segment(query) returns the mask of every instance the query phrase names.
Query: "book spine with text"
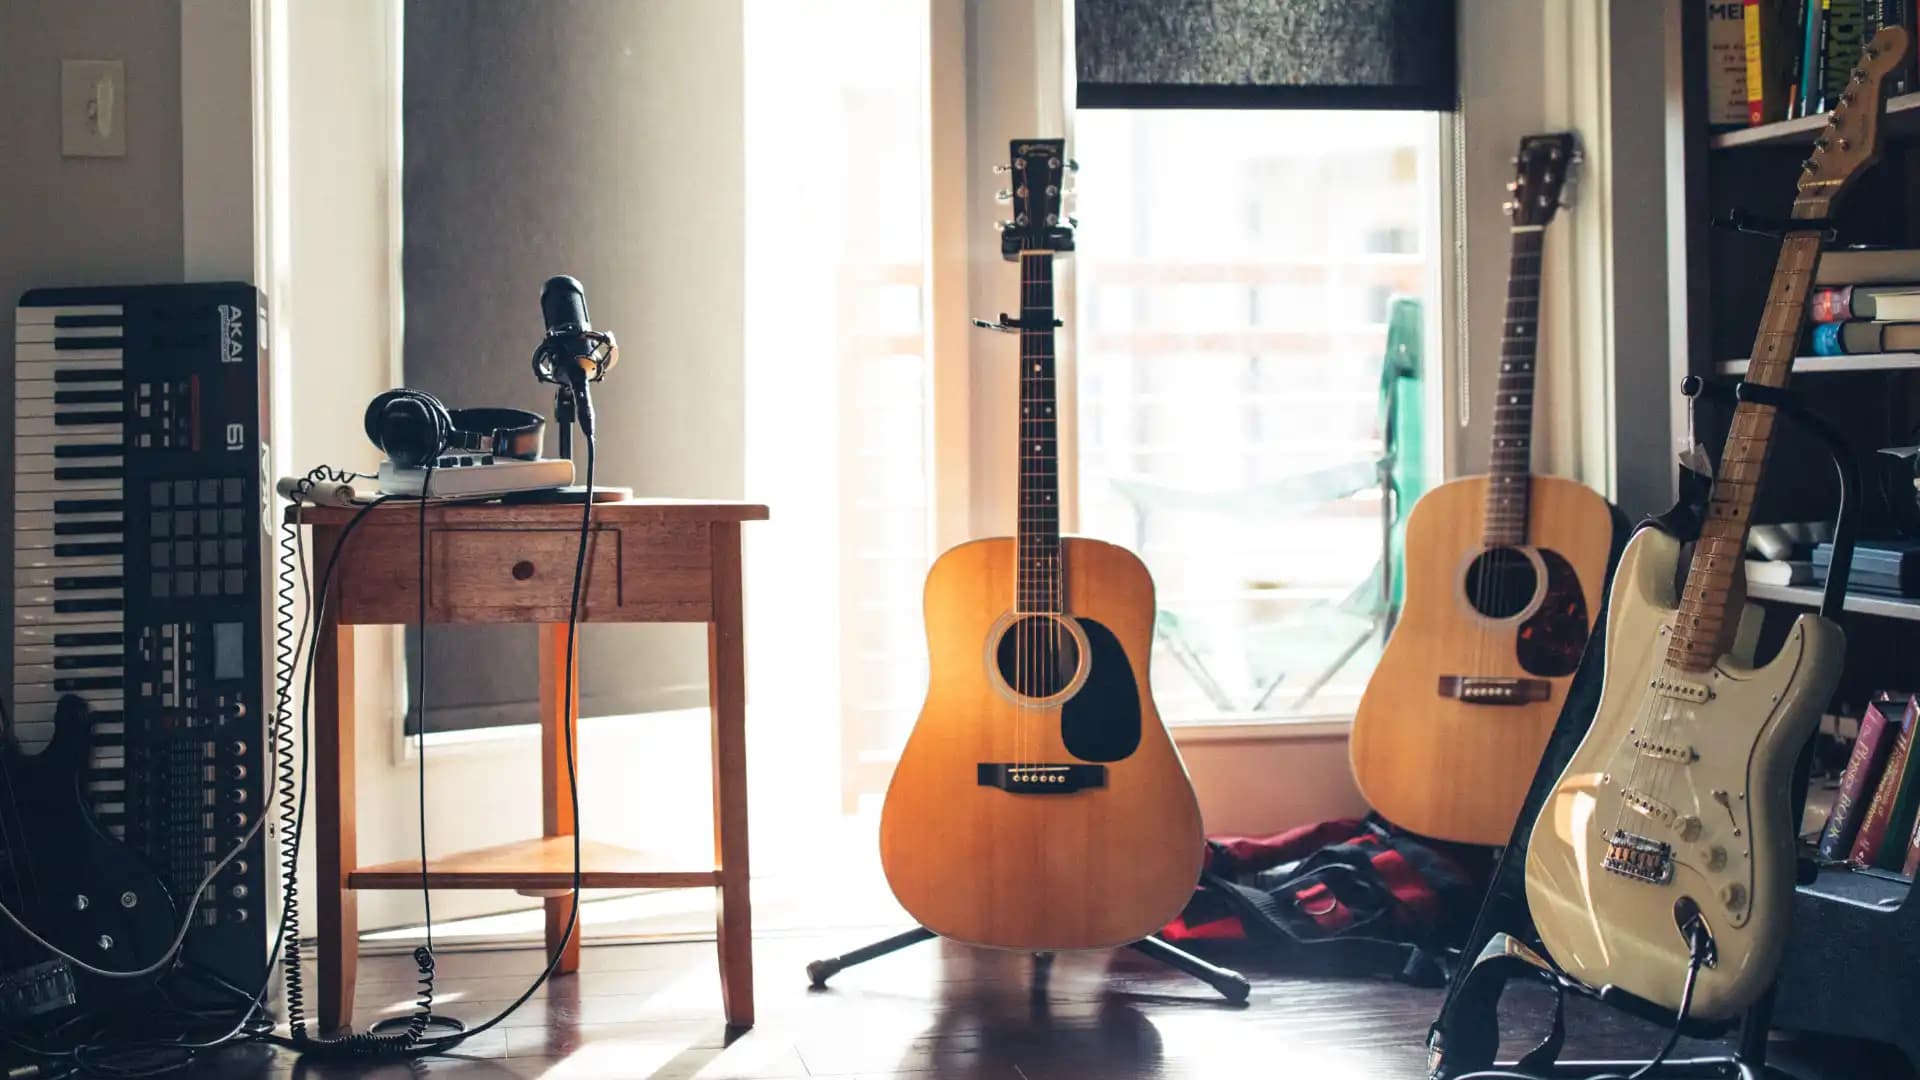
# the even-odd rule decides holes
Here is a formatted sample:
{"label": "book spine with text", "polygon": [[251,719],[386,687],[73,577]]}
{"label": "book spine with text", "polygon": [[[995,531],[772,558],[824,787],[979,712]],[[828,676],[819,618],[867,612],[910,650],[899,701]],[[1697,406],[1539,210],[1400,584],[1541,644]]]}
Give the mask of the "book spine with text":
{"label": "book spine with text", "polygon": [[1847,861],[1856,867],[1865,868],[1873,866],[1885,837],[1909,762],[1913,732],[1903,715],[1903,723],[1871,801],[1863,818]]}
{"label": "book spine with text", "polygon": [[1850,757],[1840,779],[1834,803],[1818,843],[1817,854],[1824,861],[1841,861],[1847,856],[1860,825],[1870,794],[1879,778],[1895,741],[1888,729],[1895,726],[1885,712],[1895,706],[1883,697],[1870,704],[1862,718]]}

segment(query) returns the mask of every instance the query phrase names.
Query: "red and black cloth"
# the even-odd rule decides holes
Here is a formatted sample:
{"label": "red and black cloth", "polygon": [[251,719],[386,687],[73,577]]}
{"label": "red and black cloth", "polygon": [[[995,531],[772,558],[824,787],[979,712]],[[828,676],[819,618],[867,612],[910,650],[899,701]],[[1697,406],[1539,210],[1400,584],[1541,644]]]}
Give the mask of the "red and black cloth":
{"label": "red and black cloth", "polygon": [[1161,932],[1168,942],[1243,941],[1311,944],[1348,941],[1392,945],[1405,960],[1401,976],[1421,983],[1442,977],[1445,955],[1465,938],[1480,904],[1491,867],[1489,849],[1439,842],[1397,830],[1377,818],[1336,820],[1297,828],[1268,837],[1219,837],[1208,840],[1208,856],[1198,888],[1182,915]]}

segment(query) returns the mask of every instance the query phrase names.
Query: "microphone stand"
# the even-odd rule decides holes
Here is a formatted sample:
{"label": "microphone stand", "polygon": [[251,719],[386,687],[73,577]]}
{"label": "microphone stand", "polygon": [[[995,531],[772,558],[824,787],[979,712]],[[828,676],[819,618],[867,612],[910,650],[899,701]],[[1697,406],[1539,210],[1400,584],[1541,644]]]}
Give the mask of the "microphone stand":
{"label": "microphone stand", "polygon": [[576,407],[574,391],[570,384],[562,380],[556,386],[554,417],[558,430],[558,458],[571,461],[574,455],[573,444],[574,427],[576,420]]}

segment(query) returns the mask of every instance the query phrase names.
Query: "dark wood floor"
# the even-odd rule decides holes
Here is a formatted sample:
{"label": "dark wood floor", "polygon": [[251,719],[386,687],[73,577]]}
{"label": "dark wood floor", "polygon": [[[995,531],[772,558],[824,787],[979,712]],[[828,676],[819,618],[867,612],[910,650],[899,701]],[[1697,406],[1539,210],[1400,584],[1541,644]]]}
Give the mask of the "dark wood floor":
{"label": "dark wood floor", "polygon": [[[1254,972],[1256,987],[1248,1008],[1220,1004],[1208,988],[1132,954],[1065,956],[1054,965],[1043,994],[1034,993],[1030,958],[932,943],[841,973],[824,992],[808,990],[804,963],[864,943],[857,940],[784,937],[757,943],[759,1025],[731,1040],[718,1017],[718,987],[711,944],[678,944],[588,948],[580,975],[561,981],[501,1026],[466,1045],[458,1057],[374,1069],[317,1064],[259,1048],[236,1048],[195,1068],[193,1075],[214,1078],[526,1078],[617,1077],[650,1080],[796,1080],[800,1078],[952,1080],[1109,1080],[1249,1077],[1376,1080],[1425,1076],[1424,1037],[1441,995],[1382,978]],[[472,1022],[488,1017],[524,987],[542,959],[532,950],[444,954],[438,984],[444,1011]],[[1910,1076],[1886,1056],[1830,1046],[1782,1046],[1776,1056],[1804,1080]],[[1663,1034],[1652,1026],[1583,1008],[1570,1014],[1573,1055],[1649,1054]],[[414,989],[409,960],[398,955],[365,960],[359,986],[360,1024],[409,1011]],[[1545,1029],[1548,999],[1528,986],[1511,995],[1508,1024],[1516,1051]]]}

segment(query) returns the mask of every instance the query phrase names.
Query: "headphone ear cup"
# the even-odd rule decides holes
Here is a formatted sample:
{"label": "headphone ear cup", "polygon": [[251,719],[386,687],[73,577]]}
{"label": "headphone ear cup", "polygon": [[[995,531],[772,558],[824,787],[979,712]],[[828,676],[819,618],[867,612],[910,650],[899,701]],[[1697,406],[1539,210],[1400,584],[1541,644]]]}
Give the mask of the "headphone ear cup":
{"label": "headphone ear cup", "polygon": [[370,440],[398,467],[419,467],[439,457],[447,448],[452,432],[452,422],[447,410],[434,396],[423,392],[402,388],[385,392],[371,401],[363,422]]}

